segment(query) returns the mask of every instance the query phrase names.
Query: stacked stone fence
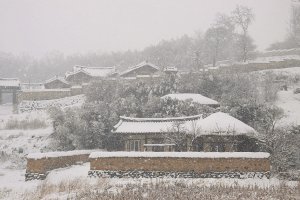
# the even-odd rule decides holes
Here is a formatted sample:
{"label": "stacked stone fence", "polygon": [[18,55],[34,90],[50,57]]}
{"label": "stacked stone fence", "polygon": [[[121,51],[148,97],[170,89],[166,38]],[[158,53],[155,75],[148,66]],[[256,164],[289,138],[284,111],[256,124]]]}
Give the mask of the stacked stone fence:
{"label": "stacked stone fence", "polygon": [[29,154],[27,157],[27,164],[25,178],[26,181],[36,179],[45,179],[47,175],[50,171],[55,169],[62,168],[77,164],[81,164],[87,162],[88,162],[90,153],[93,152],[90,150],[78,150],[78,151],[56,152],[41,153],[37,153]]}
{"label": "stacked stone fence", "polygon": [[18,97],[18,102],[27,101],[31,101],[48,100],[57,99],[72,96],[83,94],[83,90],[81,86],[74,86],[70,88],[60,89],[48,89],[28,90],[24,90],[19,92]]}
{"label": "stacked stone fence", "polygon": [[230,152],[223,153],[217,152],[103,152],[99,153],[95,152],[90,155],[90,166],[89,177],[95,177],[142,178],[140,177],[147,178],[168,177],[175,178],[219,178],[223,177],[228,178],[244,178],[265,177],[269,178],[270,174],[270,166],[269,155],[268,153]]}
{"label": "stacked stone fence", "polygon": [[268,63],[257,63],[239,64],[235,64],[230,66],[224,67],[220,67],[218,71],[217,69],[216,72],[230,73],[231,72],[240,72],[238,73],[249,72],[258,71],[272,69],[280,69],[294,67],[300,67],[300,60],[296,60],[292,59],[290,60],[276,61],[272,61]]}

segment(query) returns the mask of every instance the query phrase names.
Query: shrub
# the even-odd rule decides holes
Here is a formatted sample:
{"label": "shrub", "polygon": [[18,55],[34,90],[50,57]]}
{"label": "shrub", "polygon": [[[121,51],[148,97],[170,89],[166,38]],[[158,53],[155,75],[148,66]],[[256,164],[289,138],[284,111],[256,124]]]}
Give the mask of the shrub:
{"label": "shrub", "polygon": [[294,91],[294,94],[296,94],[300,93],[300,88],[296,88]]}

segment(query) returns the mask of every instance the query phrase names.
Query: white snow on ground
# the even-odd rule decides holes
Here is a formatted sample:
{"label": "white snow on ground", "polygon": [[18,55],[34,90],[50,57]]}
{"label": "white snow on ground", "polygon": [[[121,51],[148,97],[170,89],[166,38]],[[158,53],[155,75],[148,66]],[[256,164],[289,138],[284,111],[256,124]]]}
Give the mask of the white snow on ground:
{"label": "white snow on ground", "polygon": [[43,110],[47,109],[51,107],[57,107],[62,108],[75,107],[73,106],[80,107],[85,101],[85,95],[75,95],[77,96],[72,96],[63,98],[50,100],[30,101],[23,101],[19,104],[19,108],[20,112],[30,112],[36,110]]}
{"label": "white snow on ground", "polygon": [[[11,113],[13,112],[8,109],[7,110],[3,110],[2,114],[0,114],[0,130],[5,128],[7,121],[12,120],[22,121],[23,120],[33,120],[37,119],[41,121],[45,121],[50,127],[51,119],[50,121],[49,116],[46,110],[39,110],[28,113],[21,113],[17,114]],[[1,110],[1,106],[0,108]]]}
{"label": "white snow on ground", "polygon": [[280,122],[279,125],[288,125],[292,124],[296,125],[300,125],[300,94],[294,94],[292,89],[287,91],[279,91],[278,94],[278,98],[276,102],[276,105],[280,107],[284,110],[285,116]]}
{"label": "white snow on ground", "polygon": [[245,63],[241,63],[243,64],[254,63],[263,63],[278,62],[288,60],[300,60],[300,56],[298,55],[283,55],[279,56],[275,56],[263,57],[259,57],[253,60],[250,60]]}
{"label": "white snow on ground", "polygon": [[2,104],[4,105],[0,105],[0,117],[4,115],[14,114],[13,113],[13,105],[11,104]]}
{"label": "white snow on ground", "polygon": [[21,148],[23,149],[23,154],[34,153],[40,152],[40,150],[46,148],[49,143],[49,141],[48,137],[53,131],[51,127],[49,127],[45,129],[25,130],[0,130],[0,152],[2,151],[7,153],[11,153],[18,152],[20,147]]}
{"label": "white snow on ground", "polygon": [[[58,185],[63,182],[79,181],[84,182],[90,185],[99,184],[99,181],[103,183],[103,189],[107,189],[111,192],[117,192],[121,188],[127,184],[148,184],[161,183],[162,181],[167,184],[173,184],[181,181],[188,184],[194,184],[207,187],[216,186],[220,185],[229,187],[238,185],[246,187],[258,187],[260,188],[277,187],[284,182],[275,178],[267,179],[228,179],[224,178],[218,179],[207,178],[203,179],[174,179],[170,178],[156,179],[148,179],[144,178],[140,179],[121,178],[90,178],[87,176],[89,168],[89,163],[84,163],[86,164],[71,166],[71,167],[54,170],[50,172],[45,180],[25,181],[24,175],[26,170],[6,170],[0,169],[0,196],[2,191],[6,191],[5,195],[1,194],[3,199],[22,199],[24,192],[33,192],[41,185],[45,183]],[[47,195],[46,199],[67,199],[64,192]],[[291,181],[285,181],[286,184],[291,187],[296,187],[298,182]]]}
{"label": "white snow on ground", "polygon": [[286,68],[276,69],[272,69],[264,70],[253,72],[254,73],[268,72],[272,72],[276,74],[291,75],[300,75],[300,67],[292,67],[290,68]]}

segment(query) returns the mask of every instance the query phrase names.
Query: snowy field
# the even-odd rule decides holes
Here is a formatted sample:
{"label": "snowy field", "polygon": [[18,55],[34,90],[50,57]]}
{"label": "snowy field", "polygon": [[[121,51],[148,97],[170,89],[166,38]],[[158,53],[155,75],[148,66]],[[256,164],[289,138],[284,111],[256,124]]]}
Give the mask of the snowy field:
{"label": "snowy field", "polygon": [[290,67],[292,68],[287,68],[275,69],[263,70],[256,72],[252,72],[254,73],[269,72],[273,72],[277,74],[292,75],[300,75],[300,67]]}
{"label": "snowy field", "polygon": [[276,102],[276,105],[280,107],[284,110],[285,116],[280,122],[279,126],[280,125],[284,126],[285,125],[300,125],[300,94],[294,94],[292,89],[291,89],[287,91],[279,91],[277,95],[278,95],[278,98]]}
{"label": "snowy field", "polygon": [[[74,196],[80,189],[87,188],[96,188],[99,190],[105,191],[109,193],[117,193],[129,185],[138,185],[149,186],[158,183],[168,184],[172,185],[182,183],[192,186],[202,187],[206,188],[219,186],[224,187],[231,187],[258,188],[262,189],[275,188],[279,187],[283,185],[292,189],[299,187],[297,182],[291,181],[281,181],[275,178],[267,179],[209,179],[211,178],[203,179],[173,179],[169,178],[159,179],[129,179],[125,178],[121,179],[115,178],[89,178],[87,175],[89,168],[89,163],[84,163],[86,164],[73,166],[68,168],[53,170],[49,174],[45,180],[38,180],[25,182],[24,180],[25,170],[13,170],[1,169],[0,174],[0,199],[29,199],[38,194],[33,194],[33,193],[46,185],[52,188],[56,186],[60,186],[60,192],[56,191],[52,191],[44,192],[42,199],[75,199]],[[68,185],[69,189],[65,190],[61,188],[63,184]],[[79,184],[83,184],[78,188],[75,186]]]}
{"label": "snowy field", "polygon": [[0,116],[11,114],[13,114],[13,108],[12,104],[3,104],[5,105],[0,105]]}

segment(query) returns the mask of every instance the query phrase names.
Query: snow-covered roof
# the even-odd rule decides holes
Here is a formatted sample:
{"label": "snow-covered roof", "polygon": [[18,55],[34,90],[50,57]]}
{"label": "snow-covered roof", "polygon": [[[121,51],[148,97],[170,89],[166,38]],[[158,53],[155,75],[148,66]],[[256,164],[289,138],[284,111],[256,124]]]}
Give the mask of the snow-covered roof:
{"label": "snow-covered roof", "polygon": [[27,159],[39,159],[52,157],[62,157],[69,156],[80,155],[89,154],[93,152],[97,151],[99,150],[76,150],[72,151],[60,151],[54,152],[38,153],[32,153],[27,155]]}
{"label": "snow-covered roof", "polygon": [[132,67],[121,73],[120,72],[120,76],[122,76],[131,72],[132,71],[133,71],[145,66],[149,66],[158,71],[159,69],[160,68],[155,65],[146,61],[144,61],[142,62],[137,65]]}
{"label": "snow-covered roof", "polygon": [[45,81],[45,84],[52,82],[56,80],[60,81],[66,84],[69,84],[65,79],[64,77],[56,76],[53,77]]}
{"label": "snow-covered roof", "polygon": [[105,77],[110,75],[114,73],[115,73],[115,67],[94,67],[80,66],[77,66],[73,67],[73,72],[68,72],[66,73],[66,77],[70,76],[71,75],[78,74],[76,73],[82,72],[90,76],[95,77]]}
{"label": "snow-covered roof", "polygon": [[122,157],[156,157],[163,158],[167,157],[182,158],[269,158],[271,154],[264,152],[122,152],[118,151],[120,152],[94,152],[90,154],[89,158],[101,158]]}
{"label": "snow-covered roof", "polygon": [[20,87],[20,82],[18,78],[0,78],[0,87]]}
{"label": "snow-covered roof", "polygon": [[220,104],[218,102],[214,100],[204,96],[200,94],[188,93],[177,93],[175,94],[169,94],[162,97],[160,98],[164,99],[168,98],[175,99],[182,101],[184,101],[190,99],[194,102],[205,105],[216,105]]}
{"label": "snow-covered roof", "polygon": [[166,67],[164,70],[164,72],[178,72],[178,71],[177,67]]}
{"label": "snow-covered roof", "polygon": [[194,116],[185,117],[163,118],[133,118],[120,116],[121,120],[114,126],[114,132],[117,133],[167,133],[176,132],[176,123],[177,121],[180,125],[179,127],[181,131],[183,131],[191,133],[197,128],[197,125],[202,118],[202,115],[198,115]]}
{"label": "snow-covered roof", "polygon": [[257,136],[258,133],[251,127],[239,120],[233,117],[228,114],[222,112],[218,112],[213,114],[209,116],[200,121],[201,122],[197,125],[199,126],[199,131],[200,135],[217,135],[215,134],[222,135],[235,135],[233,134],[239,135],[244,134],[252,137]]}

